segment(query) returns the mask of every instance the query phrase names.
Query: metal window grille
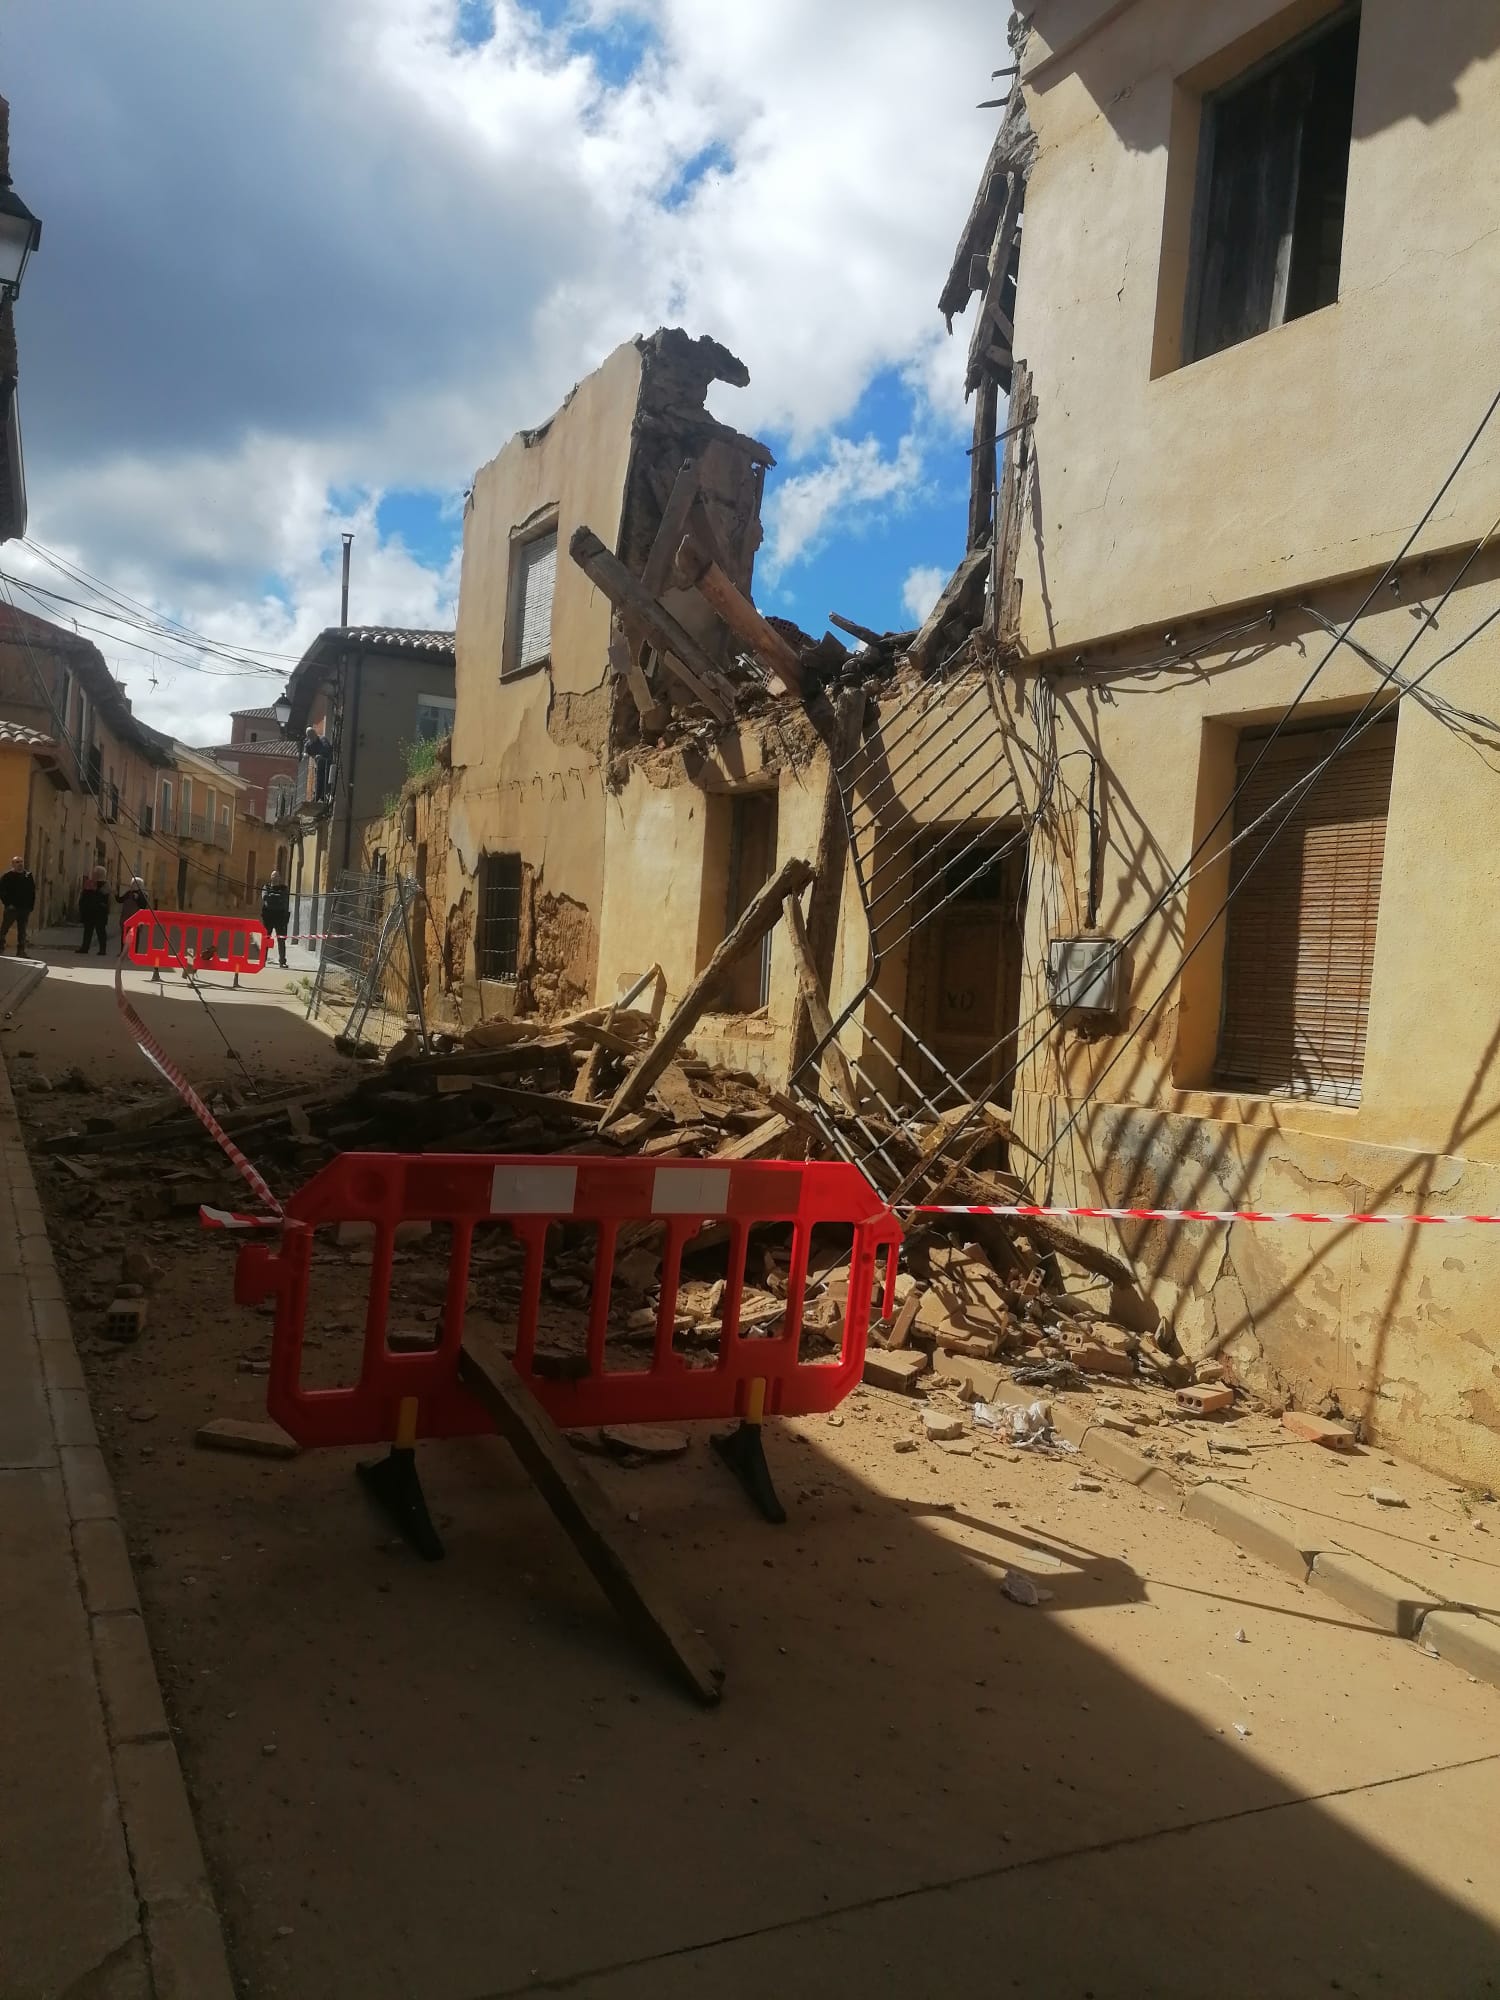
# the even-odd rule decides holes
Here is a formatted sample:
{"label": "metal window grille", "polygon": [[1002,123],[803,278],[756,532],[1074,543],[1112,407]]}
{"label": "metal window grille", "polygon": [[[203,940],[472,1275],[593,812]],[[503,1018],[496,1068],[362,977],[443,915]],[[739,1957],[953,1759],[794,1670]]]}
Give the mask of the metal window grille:
{"label": "metal window grille", "polygon": [[483,855],[480,878],[480,919],[477,943],[478,976],[482,979],[504,982],[514,981],[518,975],[519,961],[522,865],[519,854]]}
{"label": "metal window grille", "polygon": [[512,628],[513,634],[512,671],[520,671],[545,662],[551,658],[552,617],[557,568],[558,536],[555,529],[519,544],[514,555]]}

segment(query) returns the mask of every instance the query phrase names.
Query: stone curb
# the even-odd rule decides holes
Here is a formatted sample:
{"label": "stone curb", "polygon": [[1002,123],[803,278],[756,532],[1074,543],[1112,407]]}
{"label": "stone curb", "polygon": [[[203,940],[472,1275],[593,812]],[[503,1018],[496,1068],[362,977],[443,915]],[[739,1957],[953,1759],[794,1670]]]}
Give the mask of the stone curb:
{"label": "stone curb", "polygon": [[1446,1607],[1426,1613],[1417,1632],[1419,1644],[1479,1679],[1500,1689],[1500,1623],[1470,1611]]}
{"label": "stone curb", "polygon": [[[1321,1590],[1380,1630],[1414,1641],[1478,1679],[1500,1689],[1500,1621],[1457,1604],[1440,1601],[1402,1577],[1350,1551],[1334,1547],[1296,1515],[1208,1479],[1183,1491],[1173,1475],[1138,1452],[1124,1435],[1089,1420],[1087,1413],[1059,1406],[1054,1409],[1053,1430],[1085,1458],[1191,1519],[1230,1539],[1246,1553],[1271,1563],[1302,1583]],[[1026,1400],[1026,1392],[997,1382],[994,1399],[1005,1402]]]}
{"label": "stone curb", "polygon": [[[79,1357],[25,1149],[8,1160],[20,1230],[20,1259],[42,1363],[80,1590],[88,1621],[120,1816],[138,1896],[154,2000],[236,2000],[224,1940],[175,1746],[172,1741],[108,1467],[98,1446]],[[10,1099],[8,1079],[0,1062],[0,1097]]]}

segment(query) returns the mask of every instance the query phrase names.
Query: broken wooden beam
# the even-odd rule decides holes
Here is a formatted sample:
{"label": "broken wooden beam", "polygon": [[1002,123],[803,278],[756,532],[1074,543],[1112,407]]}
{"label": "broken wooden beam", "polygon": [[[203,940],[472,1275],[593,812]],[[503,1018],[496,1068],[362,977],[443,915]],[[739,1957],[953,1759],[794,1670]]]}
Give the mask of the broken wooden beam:
{"label": "broken wooden beam", "polygon": [[733,713],[733,694],[716,667],[696,641],[586,525],[578,528],[570,540],[570,556],[620,611],[636,619],[674,677],[718,722],[728,721]]}
{"label": "broken wooden beam", "polygon": [[482,1403],[635,1639],[682,1680],[702,1703],[717,1704],[722,1692],[725,1668],[701,1634],[670,1604],[638,1555],[624,1544],[621,1525],[607,1497],[523,1382],[499,1345],[498,1333],[467,1326],[458,1364],[461,1382]]}
{"label": "broken wooden beam", "polygon": [[978,386],[991,340],[991,327],[997,316],[1010,267],[1013,247],[1020,226],[1025,187],[1023,176],[1018,172],[1012,174],[990,253],[988,281],[977,312],[971,339],[966,372],[966,394]]}
{"label": "broken wooden beam", "polygon": [[982,617],[982,595],[985,576],[991,562],[988,548],[970,549],[959,564],[908,650],[908,657],[914,666],[924,672],[932,663],[932,655],[939,636],[949,620],[959,613],[971,619],[969,630],[979,624]]}
{"label": "broken wooden beam", "polygon": [[[862,690],[843,690],[836,697],[825,739],[828,759],[814,862],[815,875],[806,913],[806,943],[814,981],[825,1002],[831,996],[848,851],[848,827],[840,781],[860,744],[868,702]],[[788,1074],[793,1081],[826,1031],[813,1025],[811,991],[799,961],[799,997],[793,1016]],[[857,1096],[846,1098],[851,1110],[857,1108]],[[848,1066],[840,1051],[838,1058],[848,1075]]]}
{"label": "broken wooden beam", "polygon": [[[859,1094],[848,1058],[837,1041],[827,998],[812,953],[800,903],[796,897],[787,898],[784,913],[801,999],[811,1037],[808,1055],[815,1046],[832,1069],[834,1085],[850,1111],[859,1109]],[[793,1081],[802,1064],[795,1051],[796,1036],[794,1031]],[[818,1077],[810,1079],[816,1095]]]}
{"label": "broken wooden beam", "polygon": [[890,642],[895,635],[877,633],[873,629],[859,624],[836,613],[829,613],[827,622],[860,641],[867,646],[882,646]]}
{"label": "broken wooden beam", "polygon": [[1024,360],[1015,365],[1009,408],[1011,438],[1006,451],[991,548],[990,628],[997,639],[1004,641],[1018,631],[1021,587],[1016,572],[1025,516],[1032,444],[1030,427],[1035,423],[1038,407],[1030,372]]}
{"label": "broken wooden beam", "polygon": [[654,598],[659,598],[671,581],[672,572],[694,503],[698,499],[700,483],[698,467],[695,461],[685,461],[677,473],[656,534],[642,571],[641,585]]}
{"label": "broken wooden beam", "polygon": [[778,676],[787,691],[800,694],[804,687],[798,657],[791,645],[768,621],[691,535],[685,535],[679,547],[676,560],[676,576],[685,587],[694,588],[729,629],[773,675]]}
{"label": "broken wooden beam", "polygon": [[971,485],[968,521],[967,547],[970,551],[989,544],[993,531],[997,473],[997,435],[999,385],[995,373],[985,370],[976,401],[970,471]]}
{"label": "broken wooden beam", "polygon": [[805,859],[788,859],[776,876],[759,891],[667,1020],[655,1042],[619,1086],[601,1121],[604,1128],[617,1118],[638,1107],[669,1064],[721,986],[730,968],[759,943],[779,920],[787,896],[799,893],[813,878],[813,868]]}
{"label": "broken wooden beam", "polygon": [[655,734],[664,727],[670,713],[670,706],[656,699],[637,656],[636,645],[617,619],[611,633],[609,652],[610,667],[617,677],[625,680],[637,709],[643,734]]}
{"label": "broken wooden beam", "polygon": [[771,1115],[751,1130],[719,1145],[709,1157],[719,1162],[741,1162],[767,1157],[786,1157],[782,1149],[793,1128],[790,1120],[778,1112]]}

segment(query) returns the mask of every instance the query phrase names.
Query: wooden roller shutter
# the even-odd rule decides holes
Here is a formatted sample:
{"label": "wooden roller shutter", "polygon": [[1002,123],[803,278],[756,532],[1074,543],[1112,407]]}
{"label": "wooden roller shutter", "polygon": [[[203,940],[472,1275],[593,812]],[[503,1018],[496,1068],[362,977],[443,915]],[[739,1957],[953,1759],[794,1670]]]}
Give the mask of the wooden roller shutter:
{"label": "wooden roller shutter", "polygon": [[[1367,729],[1302,796],[1286,818],[1284,809],[1237,845],[1232,855],[1217,1082],[1251,1091],[1355,1104],[1360,1098],[1396,730],[1394,718]],[[1284,734],[1267,746],[1267,732],[1244,732],[1239,745],[1238,776],[1244,782],[1232,815],[1236,834],[1251,826],[1333,750],[1344,734],[1337,728]]]}

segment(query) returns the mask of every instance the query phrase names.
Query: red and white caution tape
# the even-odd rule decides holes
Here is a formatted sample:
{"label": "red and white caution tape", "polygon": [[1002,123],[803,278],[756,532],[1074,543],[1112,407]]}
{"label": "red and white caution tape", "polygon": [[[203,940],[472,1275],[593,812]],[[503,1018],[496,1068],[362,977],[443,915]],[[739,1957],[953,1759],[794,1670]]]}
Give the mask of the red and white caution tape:
{"label": "red and white caution tape", "polygon": [[1500,1214],[1419,1213],[1403,1212],[1367,1213],[1363,1212],[1329,1213],[1290,1211],[1176,1209],[1002,1205],[918,1205],[905,1212],[917,1214],[990,1216],[1003,1218],[1110,1220],[1114,1221],[1279,1224],[1301,1223],[1339,1226],[1349,1224],[1419,1225],[1434,1224],[1500,1224]]}
{"label": "red and white caution tape", "polygon": [[256,1226],[279,1226],[283,1215],[282,1208],[267,1183],[229,1136],[183,1074],[170,1059],[125,997],[121,971],[117,968],[115,978],[117,1005],[131,1033],[150,1062],[172,1086],[224,1152],[255,1195],[271,1213],[263,1223],[256,1221]]}

